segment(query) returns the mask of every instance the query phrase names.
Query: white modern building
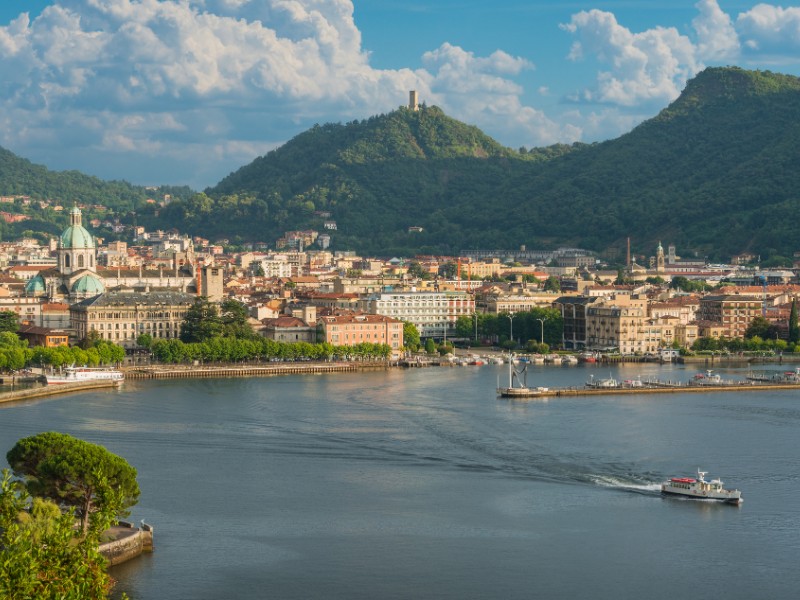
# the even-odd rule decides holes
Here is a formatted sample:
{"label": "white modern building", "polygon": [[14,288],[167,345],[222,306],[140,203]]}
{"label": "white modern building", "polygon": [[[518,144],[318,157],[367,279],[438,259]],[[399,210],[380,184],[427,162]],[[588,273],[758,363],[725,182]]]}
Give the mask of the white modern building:
{"label": "white modern building", "polygon": [[447,335],[451,335],[457,319],[461,316],[472,316],[475,311],[474,299],[469,294],[461,292],[382,292],[369,295],[361,301],[361,307],[364,312],[386,316],[415,324],[422,338],[443,338]]}

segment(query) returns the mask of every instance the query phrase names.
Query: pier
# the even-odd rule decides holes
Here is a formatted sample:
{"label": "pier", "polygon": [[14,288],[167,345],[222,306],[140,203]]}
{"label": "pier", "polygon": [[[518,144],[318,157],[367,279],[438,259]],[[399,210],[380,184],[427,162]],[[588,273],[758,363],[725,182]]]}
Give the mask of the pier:
{"label": "pier", "polygon": [[510,388],[514,392],[506,393],[502,391],[509,388],[501,388],[498,392],[498,396],[509,398],[537,398],[615,395],[646,395],[653,394],[686,393],[739,392],[747,391],[800,390],[800,383],[778,383],[736,382],[719,385],[674,384],[654,382],[643,386],[593,387],[537,388]]}

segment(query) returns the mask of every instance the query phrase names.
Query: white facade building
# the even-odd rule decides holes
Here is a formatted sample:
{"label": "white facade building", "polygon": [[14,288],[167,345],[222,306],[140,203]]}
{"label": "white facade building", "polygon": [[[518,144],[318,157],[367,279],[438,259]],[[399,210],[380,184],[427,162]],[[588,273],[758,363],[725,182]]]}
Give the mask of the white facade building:
{"label": "white facade building", "polygon": [[386,316],[415,324],[422,338],[444,338],[446,334],[451,334],[458,316],[472,316],[475,311],[474,299],[468,294],[460,292],[413,292],[383,292],[370,295],[361,302],[364,312]]}

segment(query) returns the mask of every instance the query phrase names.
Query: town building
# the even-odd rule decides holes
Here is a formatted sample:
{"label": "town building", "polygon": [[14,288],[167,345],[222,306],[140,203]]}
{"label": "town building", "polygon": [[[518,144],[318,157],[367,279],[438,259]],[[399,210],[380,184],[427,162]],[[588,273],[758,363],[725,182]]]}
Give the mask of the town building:
{"label": "town building", "polygon": [[386,344],[392,349],[393,355],[398,356],[403,346],[403,321],[378,314],[348,313],[333,315],[326,315],[318,317],[318,341],[327,343],[337,346],[353,346],[361,343]]}
{"label": "town building", "polygon": [[598,301],[598,297],[580,296],[562,296],[556,299],[553,303],[553,307],[558,309],[561,313],[563,321],[563,331],[562,344],[565,349],[578,350],[585,348],[587,344],[586,319],[586,313],[587,307]]}
{"label": "town building", "polygon": [[92,296],[70,306],[70,314],[72,326],[78,339],[85,339],[93,330],[101,338],[129,348],[135,347],[138,336],[142,334],[148,334],[154,339],[173,339],[179,337],[181,325],[189,309],[195,303],[196,295],[175,291],[131,292],[111,292]]}
{"label": "town building", "polygon": [[612,298],[601,300],[586,308],[586,346],[588,350],[607,351],[616,349],[623,354],[646,353],[656,351],[660,344],[660,339],[653,339],[657,334],[654,327],[647,323],[647,299],[639,297],[617,296]]}
{"label": "town building", "polygon": [[427,292],[411,291],[409,292],[383,292],[367,295],[360,303],[362,310],[370,314],[387,316],[396,319],[409,322],[415,325],[421,337],[443,339],[453,330],[457,319],[462,316],[472,316],[475,312],[475,301],[469,294],[462,292]]}
{"label": "town building", "polygon": [[[731,294],[707,295],[700,298],[697,319],[706,329],[710,327],[719,328],[719,332],[708,332],[708,335],[716,337],[714,333],[727,337],[741,338],[754,318],[761,316],[764,309],[764,300],[755,296]],[[701,335],[707,335],[701,326]]]}

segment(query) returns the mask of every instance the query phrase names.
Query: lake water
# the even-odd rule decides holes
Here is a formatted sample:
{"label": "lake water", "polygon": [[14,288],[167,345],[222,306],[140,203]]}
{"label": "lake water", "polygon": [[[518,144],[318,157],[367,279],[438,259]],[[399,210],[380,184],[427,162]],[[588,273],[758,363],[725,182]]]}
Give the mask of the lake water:
{"label": "lake water", "polygon": [[[0,407],[0,462],[19,437],[54,429],[106,446],[138,468],[142,496],[131,517],[154,524],[156,552],[113,569],[119,588],[135,600],[258,598],[297,599],[675,598],[679,596],[796,599],[800,585],[800,398],[798,391],[610,396],[511,401],[494,396],[498,378],[507,379],[507,366],[485,366],[270,378],[129,382],[119,391],[68,395]],[[590,376],[689,378],[697,369],[680,366],[639,365],[615,367],[531,367],[529,385],[582,385]],[[742,507],[660,497],[659,481],[673,475],[693,475],[698,466],[744,492]],[[744,371],[722,370],[723,377],[742,376]]]}

